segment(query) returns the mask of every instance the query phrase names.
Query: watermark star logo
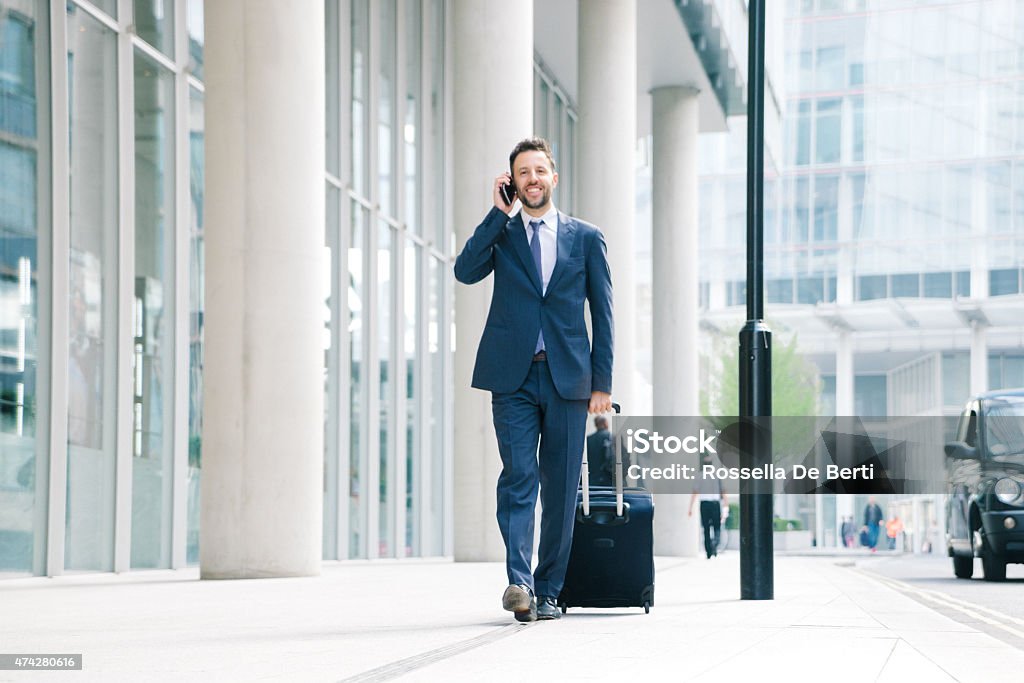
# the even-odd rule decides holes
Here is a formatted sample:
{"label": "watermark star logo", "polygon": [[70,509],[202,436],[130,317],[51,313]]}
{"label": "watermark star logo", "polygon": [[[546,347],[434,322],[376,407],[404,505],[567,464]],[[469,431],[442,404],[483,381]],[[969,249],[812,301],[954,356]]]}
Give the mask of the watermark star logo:
{"label": "watermark star logo", "polygon": [[700,453],[718,454],[713,444],[717,434],[708,434],[703,428],[699,430],[699,436],[692,435],[681,438],[674,435],[664,437],[658,432],[645,429],[626,429],[626,447],[628,452],[632,454],[644,454],[648,453],[663,454],[675,454],[682,452],[691,454]]}

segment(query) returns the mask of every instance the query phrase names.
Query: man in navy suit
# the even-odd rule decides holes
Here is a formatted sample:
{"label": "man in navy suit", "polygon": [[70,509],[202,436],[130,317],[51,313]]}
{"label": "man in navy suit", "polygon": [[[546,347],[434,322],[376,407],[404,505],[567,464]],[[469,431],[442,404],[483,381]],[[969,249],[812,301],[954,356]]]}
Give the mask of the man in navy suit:
{"label": "man in navy suit", "polygon": [[[492,392],[492,415],[503,467],[497,483],[497,518],[506,548],[506,563],[509,585],[502,598],[503,608],[513,612],[518,622],[560,617],[556,603],[567,568],[582,459],[587,413],[605,413],[611,410],[613,343],[612,288],[604,237],[595,226],[557,211],[551,197],[559,179],[548,142],[530,137],[516,145],[510,156],[510,173],[499,174],[493,182],[493,207],[466,243],[454,266],[457,281],[472,285],[494,272],[493,296],[477,355],[471,386]],[[535,509],[539,486],[542,509],[537,568],[531,572]],[[523,209],[510,218],[515,198],[507,203],[501,193],[508,182],[514,187]],[[584,320],[584,301],[589,302],[593,335],[592,346]]]}

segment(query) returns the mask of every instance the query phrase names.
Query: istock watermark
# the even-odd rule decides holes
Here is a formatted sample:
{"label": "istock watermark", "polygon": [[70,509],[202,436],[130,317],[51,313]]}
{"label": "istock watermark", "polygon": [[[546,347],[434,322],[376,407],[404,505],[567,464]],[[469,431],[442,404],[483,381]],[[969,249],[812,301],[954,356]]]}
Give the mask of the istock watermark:
{"label": "istock watermark", "polygon": [[718,434],[708,435],[703,428],[699,430],[699,435],[679,437],[675,435],[663,436],[658,432],[642,428],[636,430],[626,429],[626,448],[629,453],[644,454],[651,452],[661,454],[675,454],[681,452],[692,454],[699,453],[717,453],[713,445],[713,441]]}
{"label": "istock watermark", "polygon": [[[699,480],[719,480],[725,492],[738,493],[745,482],[762,482],[776,493],[930,494],[947,492],[945,444],[955,430],[956,418],[918,417],[861,418],[857,417],[773,417],[769,418],[632,416],[614,418],[613,428],[628,481],[657,493],[692,493]],[[1024,436],[1024,420],[1020,432]]]}

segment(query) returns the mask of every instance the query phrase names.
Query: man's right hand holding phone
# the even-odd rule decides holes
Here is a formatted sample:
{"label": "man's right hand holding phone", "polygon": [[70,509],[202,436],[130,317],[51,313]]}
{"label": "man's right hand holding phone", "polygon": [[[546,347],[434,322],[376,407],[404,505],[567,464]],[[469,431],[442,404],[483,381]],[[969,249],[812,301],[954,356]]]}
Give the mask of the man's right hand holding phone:
{"label": "man's right hand holding phone", "polygon": [[493,194],[494,206],[510,215],[516,198],[516,192],[515,185],[510,174],[506,172],[499,175],[495,179]]}

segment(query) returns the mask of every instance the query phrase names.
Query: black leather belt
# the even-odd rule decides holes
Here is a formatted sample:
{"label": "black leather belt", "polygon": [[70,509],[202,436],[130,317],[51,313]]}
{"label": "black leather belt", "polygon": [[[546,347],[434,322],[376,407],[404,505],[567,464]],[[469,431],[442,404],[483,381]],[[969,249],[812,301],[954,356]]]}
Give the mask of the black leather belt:
{"label": "black leather belt", "polygon": [[543,350],[533,355],[533,362],[543,362],[547,360],[546,352]]}

